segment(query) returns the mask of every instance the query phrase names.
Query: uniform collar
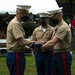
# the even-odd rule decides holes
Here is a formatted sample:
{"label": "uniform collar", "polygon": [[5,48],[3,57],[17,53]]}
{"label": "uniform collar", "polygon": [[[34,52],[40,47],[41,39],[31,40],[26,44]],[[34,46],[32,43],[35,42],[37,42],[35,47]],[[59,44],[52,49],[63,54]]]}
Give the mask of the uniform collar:
{"label": "uniform collar", "polygon": [[[46,27],[47,31],[50,27],[49,23],[48,25],[47,23],[47,29]],[[40,25],[39,30],[42,30],[43,27],[41,26]]]}
{"label": "uniform collar", "polygon": [[20,23],[21,23],[17,18],[15,15],[14,19]]}
{"label": "uniform collar", "polygon": [[59,23],[61,24],[56,25],[56,27],[54,28],[58,28],[62,25],[63,21],[63,20]]}

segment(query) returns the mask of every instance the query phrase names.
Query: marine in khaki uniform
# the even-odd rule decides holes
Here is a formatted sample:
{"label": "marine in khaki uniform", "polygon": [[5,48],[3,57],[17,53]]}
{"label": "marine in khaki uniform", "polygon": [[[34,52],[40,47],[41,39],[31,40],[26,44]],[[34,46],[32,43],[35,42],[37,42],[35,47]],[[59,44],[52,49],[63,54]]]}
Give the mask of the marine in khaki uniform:
{"label": "marine in khaki uniform", "polygon": [[[52,53],[52,49],[50,48],[49,48],[45,51],[44,49],[44,51],[39,48],[39,50],[38,51],[34,50],[36,51],[35,54],[36,65],[37,71],[37,75],[51,75],[52,71],[52,57],[53,57]],[[33,32],[31,39],[31,40],[36,41],[44,41],[44,43],[50,40],[52,36],[54,28],[48,24],[48,19],[49,21],[48,16],[49,16],[48,13],[39,13],[40,21],[40,26],[39,26],[36,28],[35,29]]]}
{"label": "marine in khaki uniform", "polygon": [[23,50],[24,50],[25,47],[19,44],[16,39],[20,37],[24,37],[23,38],[25,37],[25,33],[21,24],[22,23],[18,21],[17,17],[12,18],[14,19],[9,23],[7,30],[7,48],[8,52],[14,51],[21,52]]}
{"label": "marine in khaki uniform", "polygon": [[26,6],[28,5],[24,6],[26,5],[18,5],[17,4],[16,15],[9,23],[7,29],[7,48],[6,63],[10,73],[10,75],[24,75],[25,65],[24,50],[26,45],[30,45],[31,44],[36,42],[34,41],[29,41],[25,40],[25,33],[21,24],[22,21],[24,21],[24,17],[27,15],[28,11],[29,10],[31,6]]}
{"label": "marine in khaki uniform", "polygon": [[[71,30],[67,23],[63,20],[63,17],[62,10],[60,7],[59,9],[51,11],[50,10],[51,20],[50,20],[55,26],[56,24],[55,29],[55,31],[54,31],[52,39],[47,42],[44,44],[43,44],[42,48],[45,49],[49,47],[49,48],[53,46],[54,53],[53,62],[53,75],[71,75],[71,67],[72,59],[72,55],[70,51],[71,43]],[[51,14],[52,12],[52,16]]]}

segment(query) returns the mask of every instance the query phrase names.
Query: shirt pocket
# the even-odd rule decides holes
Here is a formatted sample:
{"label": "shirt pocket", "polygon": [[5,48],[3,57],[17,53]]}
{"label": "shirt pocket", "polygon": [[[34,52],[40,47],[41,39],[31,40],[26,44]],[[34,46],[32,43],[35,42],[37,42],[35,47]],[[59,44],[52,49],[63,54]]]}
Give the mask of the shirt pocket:
{"label": "shirt pocket", "polygon": [[41,32],[37,32],[36,35],[36,39],[38,40],[42,40],[43,36],[43,33]]}
{"label": "shirt pocket", "polygon": [[50,33],[45,33],[43,36],[43,40],[46,41],[50,40],[52,36],[53,35],[49,32]]}

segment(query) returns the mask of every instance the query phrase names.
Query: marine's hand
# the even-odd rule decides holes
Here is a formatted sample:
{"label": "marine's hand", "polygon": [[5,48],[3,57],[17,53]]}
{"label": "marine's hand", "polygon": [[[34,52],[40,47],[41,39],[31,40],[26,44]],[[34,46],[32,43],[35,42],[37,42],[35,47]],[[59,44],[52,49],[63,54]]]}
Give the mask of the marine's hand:
{"label": "marine's hand", "polygon": [[44,41],[39,41],[41,40],[37,41],[36,42],[36,43],[43,44],[44,44]]}

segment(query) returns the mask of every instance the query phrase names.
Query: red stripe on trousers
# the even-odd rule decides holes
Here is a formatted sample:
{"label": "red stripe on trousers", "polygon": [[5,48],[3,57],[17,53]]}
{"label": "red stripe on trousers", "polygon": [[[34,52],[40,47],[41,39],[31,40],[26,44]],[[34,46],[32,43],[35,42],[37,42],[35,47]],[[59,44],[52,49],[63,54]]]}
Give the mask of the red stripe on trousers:
{"label": "red stripe on trousers", "polygon": [[17,51],[16,53],[16,75],[20,75],[19,64],[19,56]]}
{"label": "red stripe on trousers", "polygon": [[68,75],[67,70],[67,69],[66,65],[67,67],[66,62],[66,52],[63,52],[62,54],[62,58],[63,62],[64,70],[65,75]]}
{"label": "red stripe on trousers", "polygon": [[54,50],[52,50],[52,54],[54,57]]}

